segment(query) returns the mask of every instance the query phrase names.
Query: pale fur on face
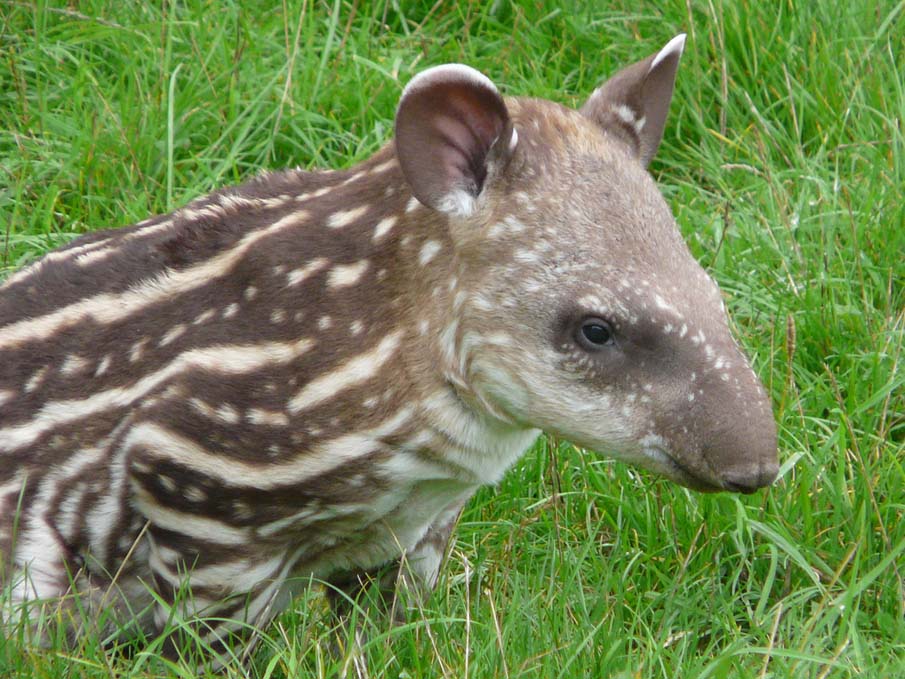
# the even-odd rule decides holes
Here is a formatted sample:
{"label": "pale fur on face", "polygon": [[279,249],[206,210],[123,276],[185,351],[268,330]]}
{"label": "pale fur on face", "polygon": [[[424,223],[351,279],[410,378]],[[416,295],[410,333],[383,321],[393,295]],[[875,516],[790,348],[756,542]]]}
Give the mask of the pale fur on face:
{"label": "pale fur on face", "polygon": [[[690,254],[654,181],[626,149],[609,140],[578,114],[544,102],[527,123],[519,119],[523,104],[515,103],[513,116],[522,132],[509,183],[489,190],[481,230],[485,236],[473,252],[462,252],[465,265],[474,256],[473,279],[466,273],[461,286],[468,292],[457,330],[458,346],[450,347],[478,398],[516,423],[556,433],[578,444],[681,481],[687,481],[683,466],[709,476],[711,471],[687,425],[665,426],[657,414],[677,409],[695,392],[694,370],[707,356],[694,343],[696,331],[733,344],[717,288]],[[611,320],[618,332],[650,335],[656,351],[689,353],[691,360],[679,368],[646,361],[645,354],[626,345],[617,370],[576,343],[572,331],[583,314]],[[558,330],[564,313],[572,327]],[[493,205],[506,205],[505,211],[495,212]],[[745,362],[736,351],[731,360]]]}

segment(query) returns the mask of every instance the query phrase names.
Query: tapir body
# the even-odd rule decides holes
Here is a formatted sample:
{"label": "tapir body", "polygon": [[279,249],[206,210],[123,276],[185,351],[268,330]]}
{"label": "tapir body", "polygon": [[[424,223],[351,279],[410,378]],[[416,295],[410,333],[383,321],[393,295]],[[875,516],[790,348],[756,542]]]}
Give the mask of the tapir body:
{"label": "tapir body", "polygon": [[730,333],[719,289],[690,254],[646,167],[660,141],[685,36],[679,36],[654,55],[620,72],[593,94],[580,112],[543,100],[502,97],[488,78],[463,65],[440,66],[418,75],[401,94],[394,140],[366,162],[342,172],[276,172],[199,199],[182,209],[126,228],[88,234],[9,278],[0,289],[0,563],[11,594],[7,622],[20,619],[27,603],[79,594],[73,617],[108,609],[152,632],[164,628],[175,594],[189,583],[188,614],[222,619],[204,634],[212,642],[245,623],[262,624],[286,603],[294,585],[314,577],[346,587],[387,564],[403,563],[404,579],[418,591],[431,588],[459,510],[481,484],[495,483],[543,431],[660,473],[691,488],[750,492],[776,477],[776,432],[768,398]]}

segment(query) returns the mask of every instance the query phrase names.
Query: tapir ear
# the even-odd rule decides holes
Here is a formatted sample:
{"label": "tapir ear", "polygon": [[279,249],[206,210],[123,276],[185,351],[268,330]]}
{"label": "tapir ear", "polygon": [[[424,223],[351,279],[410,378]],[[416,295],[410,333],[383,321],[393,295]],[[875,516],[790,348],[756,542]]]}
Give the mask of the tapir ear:
{"label": "tapir ear", "polygon": [[666,118],[673,92],[678,63],[684,48],[686,34],[680,34],[672,39],[657,53],[620,71],[596,90],[581,109],[582,113],[596,122],[607,131],[618,135],[627,141],[635,150],[642,163],[647,166],[655,154],[662,138]]}
{"label": "tapir ear", "polygon": [[468,216],[474,212],[477,200],[487,180],[507,163],[516,145],[517,138],[504,102],[493,83],[481,73],[465,65],[449,64],[428,69],[411,80],[404,90],[396,113],[395,130],[396,153],[404,176],[416,198],[426,205],[449,215]]}

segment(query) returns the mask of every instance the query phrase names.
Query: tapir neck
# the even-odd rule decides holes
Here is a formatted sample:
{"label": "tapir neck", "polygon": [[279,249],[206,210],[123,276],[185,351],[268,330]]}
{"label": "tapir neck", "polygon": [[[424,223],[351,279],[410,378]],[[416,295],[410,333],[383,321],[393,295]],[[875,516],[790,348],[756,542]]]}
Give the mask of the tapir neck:
{"label": "tapir neck", "polygon": [[424,427],[434,435],[424,438],[434,454],[459,468],[460,474],[479,483],[497,482],[506,470],[533,442],[541,432],[513,420],[507,413],[485,398],[470,380],[468,363],[466,302],[471,284],[465,264],[457,253],[449,235],[447,219],[412,199],[407,200],[394,240],[398,251],[397,285],[393,286],[399,302],[399,320],[409,339],[408,350],[403,357],[404,369],[417,392],[410,397],[420,405]]}

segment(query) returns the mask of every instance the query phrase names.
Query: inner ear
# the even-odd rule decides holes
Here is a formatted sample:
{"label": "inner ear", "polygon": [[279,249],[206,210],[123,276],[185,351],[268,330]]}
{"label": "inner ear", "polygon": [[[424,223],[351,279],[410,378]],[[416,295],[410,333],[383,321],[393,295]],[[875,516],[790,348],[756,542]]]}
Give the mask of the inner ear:
{"label": "inner ear", "polygon": [[474,212],[475,202],[492,170],[507,163],[515,144],[514,130],[503,99],[491,81],[475,69],[460,64],[450,64],[432,68],[416,76],[403,91],[396,116],[396,153],[403,174],[410,186],[413,194],[420,202],[446,214],[466,216]]}

